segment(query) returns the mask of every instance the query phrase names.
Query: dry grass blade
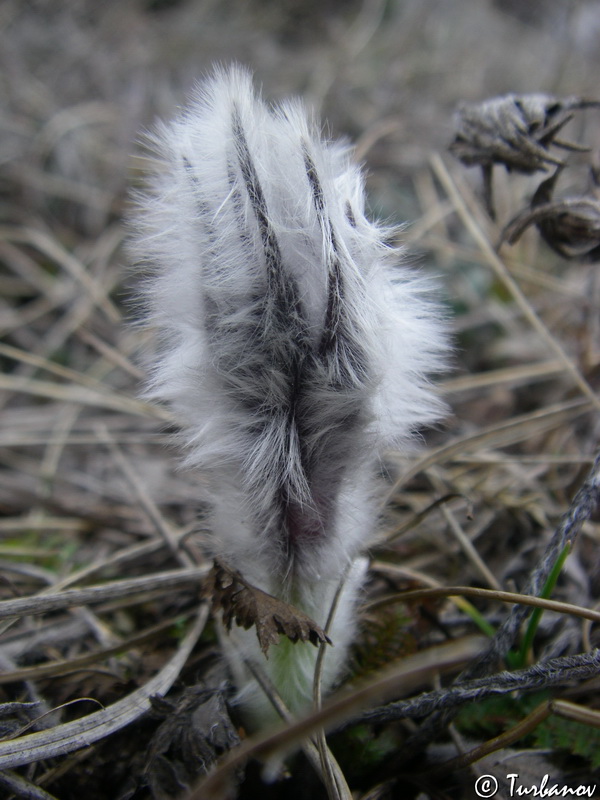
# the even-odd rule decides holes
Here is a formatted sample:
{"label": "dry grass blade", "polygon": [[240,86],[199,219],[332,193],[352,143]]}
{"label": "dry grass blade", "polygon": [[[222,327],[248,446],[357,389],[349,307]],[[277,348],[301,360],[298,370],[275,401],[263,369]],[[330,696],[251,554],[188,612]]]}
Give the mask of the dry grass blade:
{"label": "dry grass blade", "polygon": [[[415,528],[425,520],[432,513],[441,506],[450,501],[459,498],[464,499],[468,504],[468,499],[463,495],[459,493],[452,493],[439,497],[430,503],[423,509],[417,513],[413,514],[408,520],[401,525],[393,528],[388,532],[386,532],[384,539],[389,545],[395,538],[403,536],[407,532]],[[371,562],[370,569],[374,568],[373,562]],[[433,585],[438,585],[436,581]]]}
{"label": "dry grass blade", "polygon": [[79,338],[91,346],[110,363],[122,370],[139,381],[143,376],[143,372],[131,362],[125,353],[112,347],[90,331],[84,328],[80,328],[77,332]]}
{"label": "dry grass blade", "polygon": [[0,344],[0,355],[3,355],[10,359],[42,369],[70,381],[75,384],[80,384],[88,388],[103,394],[107,394],[107,388],[101,381],[75,370],[71,369],[41,356],[21,350],[17,348],[2,344]]}
{"label": "dry grass blade", "polygon": [[219,800],[226,796],[229,774],[242,765],[250,758],[266,759],[289,750],[298,745],[307,737],[320,728],[328,729],[355,715],[366,706],[400,694],[405,694],[429,681],[435,676],[469,662],[479,651],[482,645],[481,637],[475,637],[450,644],[432,648],[406,658],[399,664],[375,677],[369,682],[334,695],[323,707],[305,718],[288,725],[246,740],[237,750],[227,755],[217,768],[196,786],[186,800]]}
{"label": "dry grass blade", "polygon": [[124,727],[146,712],[150,707],[150,698],[155,695],[164,695],[174,683],[202,632],[208,615],[208,607],[202,606],[194,623],[180,644],[175,654],[153,679],[123,699],[104,709],[93,713],[81,719],[59,725],[47,730],[26,735],[10,741],[0,742],[0,769],[8,769],[65,754],[89,745]]}
{"label": "dry grass blade", "polygon": [[555,601],[530,595],[466,586],[456,586],[454,587],[426,588],[399,593],[373,601],[365,606],[366,610],[371,611],[396,602],[412,602],[429,598],[448,597],[483,597],[517,605],[529,606],[571,615],[596,622],[600,622],[600,612],[580,606],[559,601]]}
{"label": "dry grass blade", "polygon": [[9,534],[20,531],[40,530],[49,531],[47,530],[77,531],[82,529],[86,525],[83,521],[79,519],[67,517],[54,517],[43,514],[38,514],[34,512],[17,517],[8,517],[0,520],[0,535]]}
{"label": "dry grass blade", "polygon": [[551,701],[546,701],[540,705],[517,724],[502,734],[489,740],[467,752],[445,762],[441,765],[429,769],[429,773],[444,773],[465,767],[496,751],[509,746],[531,732],[552,713],[552,706]]}
{"label": "dry grass blade", "polygon": [[[322,752],[322,745],[316,746],[313,741],[307,739],[302,744],[302,749],[312,766],[322,779],[331,800],[339,798],[343,800],[351,800],[351,794],[339,765],[325,742],[325,753]],[[281,718],[289,724],[293,724],[294,718],[281,697],[261,666],[246,659],[246,665]]]}
{"label": "dry grass blade", "polygon": [[48,793],[40,787],[33,784],[18,774],[6,771],[0,772],[0,787],[11,793],[7,796],[27,798],[27,800],[58,800],[55,796]]}
{"label": "dry grass blade", "polygon": [[586,724],[600,729],[600,711],[582,706],[565,700],[552,700],[552,711],[561,717]]}
{"label": "dry grass blade", "polygon": [[432,167],[454,205],[458,214],[480,248],[494,272],[513,297],[525,317],[562,362],[583,394],[591,401],[596,409],[600,411],[600,400],[571,359],[537,314],[499,257],[482,229],[469,211],[441,157],[437,154],[431,158]]}
{"label": "dry grass blade", "polygon": [[[343,774],[335,758],[328,747],[324,729],[319,729],[315,735],[321,768],[326,779],[326,786],[331,800],[351,800],[352,796]],[[322,672],[327,650],[325,642],[321,642],[315,665],[313,687],[314,708],[319,709],[322,705]],[[340,582],[330,607],[324,631],[325,635],[329,635],[334,618],[337,611],[347,577],[347,572]]]}
{"label": "dry grass blade", "polygon": [[38,615],[81,605],[90,605],[109,600],[133,596],[144,593],[166,592],[187,587],[197,587],[210,571],[206,567],[168,571],[145,577],[115,581],[103,585],[80,589],[70,589],[57,593],[47,593],[32,597],[19,598],[0,602],[0,619],[29,615]]}
{"label": "dry grass blade", "polygon": [[102,425],[96,428],[99,437],[107,446],[125,477],[137,496],[140,504],[175,557],[183,567],[190,567],[193,563],[191,557],[179,547],[181,541],[165,519],[147,491],[143,483],[110,435],[106,426]]}
{"label": "dry grass blade", "polygon": [[[166,546],[164,540],[154,539],[153,540],[142,544],[137,544],[130,547],[121,549],[110,557],[96,562],[70,574],[53,585],[53,591],[65,589],[70,586],[75,585],[89,579],[90,576],[107,569],[113,568],[117,566],[123,567],[125,564],[133,562],[161,551]],[[185,535],[185,532],[180,535]]]}
{"label": "dry grass blade", "polygon": [[121,314],[111,301],[90,276],[82,263],[67,251],[54,239],[42,231],[29,228],[20,228],[0,227],[0,240],[5,240],[9,242],[17,242],[32,246],[59,265],[81,285],[89,296],[104,312],[110,321],[118,324],[121,320]]}
{"label": "dry grass blade", "polygon": [[553,714],[572,720],[600,728],[600,713],[570,702],[559,700],[547,700],[539,705],[521,721],[500,735],[491,739],[463,754],[447,761],[437,767],[433,767],[429,772],[438,773],[446,773],[458,769],[462,769],[492,753],[511,745],[534,730],[541,723]]}
{"label": "dry grass blade", "polygon": [[[502,588],[496,577],[483,560],[470,539],[465,532],[452,511],[447,504],[443,503],[440,505],[441,512],[458,544],[473,566],[476,571],[480,574],[485,582],[493,589],[499,590]],[[443,492],[444,488],[443,483],[438,479],[433,470],[429,470],[428,475],[433,485],[438,492]]]}
{"label": "dry grass blade", "polygon": [[153,417],[172,422],[172,416],[163,409],[115,392],[105,392],[95,391],[86,387],[71,385],[65,385],[13,375],[0,375],[0,390],[31,395],[48,399],[78,404],[149,417]]}
{"label": "dry grass blade", "polygon": [[67,199],[80,204],[84,204],[102,210],[114,204],[114,198],[112,194],[92,185],[87,185],[55,175],[25,167],[18,178],[31,188],[54,197]]}
{"label": "dry grass blade", "polygon": [[388,493],[385,499],[386,503],[393,497],[399,488],[421,472],[438,463],[443,463],[454,457],[471,452],[479,448],[499,446],[504,447],[565,423],[590,410],[591,404],[588,400],[580,399],[546,407],[481,429],[473,434],[461,437],[430,451],[401,474]]}
{"label": "dry grass blade", "polygon": [[[439,589],[443,588],[440,583],[424,572],[395,564],[377,561],[372,561],[370,565],[370,570],[376,574],[378,573],[393,579],[400,577],[404,579],[422,584],[426,587],[434,589]],[[448,599],[459,609],[468,615],[471,612],[472,606],[463,596],[449,596]],[[368,604],[362,608],[368,612]],[[401,598],[400,594],[395,597]],[[382,598],[383,601],[388,598]]]}
{"label": "dry grass blade", "polygon": [[0,672],[0,685],[21,681],[28,681],[71,673],[85,668],[90,665],[104,660],[114,655],[133,649],[154,638],[159,634],[181,621],[181,616],[160,623],[127,639],[127,641],[86,654],[35,666]]}
{"label": "dry grass blade", "polygon": [[526,384],[537,379],[544,380],[562,374],[566,368],[563,361],[554,359],[539,363],[530,363],[518,366],[494,370],[482,373],[472,374],[446,379],[438,385],[438,389],[444,396],[460,392],[477,391],[499,385],[515,386],[521,384]]}

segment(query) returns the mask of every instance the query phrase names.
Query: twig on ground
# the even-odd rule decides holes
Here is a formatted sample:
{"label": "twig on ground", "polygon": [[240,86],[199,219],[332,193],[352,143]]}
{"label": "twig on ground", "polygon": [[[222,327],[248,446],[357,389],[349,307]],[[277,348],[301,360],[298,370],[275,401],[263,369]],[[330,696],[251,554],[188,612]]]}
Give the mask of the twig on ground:
{"label": "twig on ground", "polygon": [[489,696],[508,694],[516,691],[525,692],[538,691],[575,682],[582,682],[600,674],[600,649],[593,652],[553,659],[545,663],[515,671],[505,671],[491,676],[464,681],[449,687],[425,693],[416,697],[368,710],[347,724],[351,725],[359,721],[379,724],[406,718],[417,718],[426,716],[432,712],[459,708],[467,703],[479,701]]}

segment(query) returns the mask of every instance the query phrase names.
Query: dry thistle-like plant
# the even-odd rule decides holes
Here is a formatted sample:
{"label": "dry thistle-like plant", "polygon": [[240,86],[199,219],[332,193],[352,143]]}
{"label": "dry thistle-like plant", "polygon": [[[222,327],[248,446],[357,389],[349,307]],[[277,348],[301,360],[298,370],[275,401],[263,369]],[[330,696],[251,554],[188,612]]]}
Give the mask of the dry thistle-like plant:
{"label": "dry thistle-like plant", "polygon": [[493,219],[495,214],[492,196],[492,172],[494,164],[503,164],[507,170],[530,174],[540,171],[545,171],[552,166],[562,167],[565,162],[550,151],[551,147],[574,151],[588,149],[578,144],[557,138],[561,130],[573,117],[577,110],[600,105],[597,101],[575,97],[561,98],[542,93],[519,95],[511,93],[475,104],[460,104],[455,116],[455,136],[449,149],[465,165],[480,165],[483,173],[485,206]]}
{"label": "dry thistle-like plant", "polygon": [[[341,581],[345,581],[335,618],[327,632],[334,645],[325,658],[323,686],[330,687],[345,666],[346,650],[355,630],[355,601],[366,567],[360,555],[367,545],[376,514],[373,500],[375,472],[382,447],[409,442],[414,430],[439,418],[441,410],[426,376],[440,367],[445,346],[439,311],[423,296],[428,286],[397,267],[398,253],[388,243],[393,232],[365,218],[363,181],[345,146],[321,140],[317,127],[297,101],[270,108],[255,94],[249,74],[239,68],[218,71],[198,88],[189,106],[172,122],[161,126],[151,141],[163,165],[138,201],[136,252],[147,271],[144,293],[149,323],[157,328],[159,342],[148,395],[170,404],[180,419],[188,466],[205,468],[212,477],[212,550],[219,559],[218,599],[227,619],[258,624],[258,633],[238,630],[227,652],[242,699],[258,719],[273,715],[245,664],[258,661],[291,710],[303,709],[311,702],[316,650],[307,642],[271,644],[278,634],[295,630],[292,610],[277,624],[278,604],[268,594],[301,610],[300,637],[323,642],[325,622]],[[226,591],[235,583],[244,594],[235,608],[236,592]]]}
{"label": "dry thistle-like plant", "polygon": [[509,94],[476,104],[462,104],[455,115],[456,134],[448,149],[466,165],[481,164],[484,178],[484,202],[491,217],[495,217],[492,195],[492,169],[494,164],[503,164],[507,170],[531,174],[555,166],[555,172],[536,188],[528,208],[522,210],[503,228],[499,243],[514,244],[529,226],[535,225],[544,241],[560,256],[594,263],[600,255],[600,218],[599,169],[593,158],[589,169],[591,188],[586,194],[558,198],[554,196],[559,177],[569,165],[550,151],[551,146],[582,153],[589,152],[590,148],[575,142],[558,139],[558,134],[578,110],[600,106],[600,101],[572,97],[560,98],[544,94],[519,95]]}

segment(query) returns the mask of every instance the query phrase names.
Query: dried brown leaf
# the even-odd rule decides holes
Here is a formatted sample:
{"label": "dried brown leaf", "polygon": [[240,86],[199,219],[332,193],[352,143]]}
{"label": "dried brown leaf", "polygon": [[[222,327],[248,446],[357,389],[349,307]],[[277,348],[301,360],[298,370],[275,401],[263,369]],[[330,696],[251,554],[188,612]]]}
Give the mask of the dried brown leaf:
{"label": "dried brown leaf", "polygon": [[148,756],[145,768],[145,779],[151,789],[154,800],[171,800],[182,797],[199,777],[206,774],[220,756],[239,744],[241,739],[229,716],[224,693],[224,685],[211,687],[201,684],[186,688],[174,703],[159,697],[153,701],[153,710],[163,716],[164,720],[153,736],[148,749]]}
{"label": "dried brown leaf", "polygon": [[600,199],[592,194],[553,200],[553,193],[562,168],[558,168],[552,176],[541,183],[533,196],[530,208],[521,212],[507,224],[502,233],[500,243],[506,241],[510,244],[515,243],[529,226],[535,224],[541,236],[551,249],[565,258],[577,258],[594,261],[600,258]]}
{"label": "dried brown leaf", "polygon": [[292,642],[309,641],[316,646],[323,642],[331,645],[331,641],[319,625],[302,611],[248,583],[238,571],[231,568],[217,558],[208,579],[206,591],[212,602],[213,611],[222,610],[224,623],[229,631],[234,621],[246,630],[255,625],[261,649],[267,656],[270,645],[278,643],[281,634],[287,636]]}

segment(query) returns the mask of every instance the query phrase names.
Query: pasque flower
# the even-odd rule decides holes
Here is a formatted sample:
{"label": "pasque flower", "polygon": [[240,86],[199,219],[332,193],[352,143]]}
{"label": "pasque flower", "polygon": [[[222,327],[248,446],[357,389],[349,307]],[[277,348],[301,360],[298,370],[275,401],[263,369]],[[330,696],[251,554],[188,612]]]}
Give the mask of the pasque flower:
{"label": "pasque flower", "polygon": [[[346,575],[345,589],[329,635],[333,642],[325,662],[324,683],[330,685],[341,673],[355,629],[355,600],[364,575],[364,552],[376,517],[374,489],[377,466],[383,448],[408,442],[419,427],[437,420],[441,410],[426,376],[440,367],[445,345],[439,310],[427,300],[427,284],[398,266],[398,252],[389,244],[393,231],[365,218],[363,178],[345,145],[322,140],[317,126],[298,101],[270,107],[255,93],[250,75],[240,67],[215,70],[176,119],[160,126],[150,141],[163,164],[137,199],[134,247],[146,275],[142,290],[148,321],[157,330],[158,344],[149,384],[149,396],[169,404],[180,421],[188,466],[200,468],[211,476],[213,553],[258,587],[296,606],[323,625],[341,577]],[[243,658],[259,660],[288,704],[297,711],[310,703],[315,650],[310,644],[281,641],[264,660],[253,631],[238,631],[229,656],[243,701],[260,717],[269,705],[244,669]]]}

